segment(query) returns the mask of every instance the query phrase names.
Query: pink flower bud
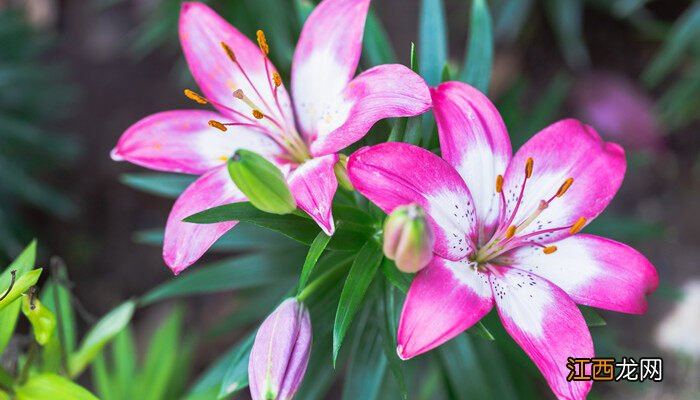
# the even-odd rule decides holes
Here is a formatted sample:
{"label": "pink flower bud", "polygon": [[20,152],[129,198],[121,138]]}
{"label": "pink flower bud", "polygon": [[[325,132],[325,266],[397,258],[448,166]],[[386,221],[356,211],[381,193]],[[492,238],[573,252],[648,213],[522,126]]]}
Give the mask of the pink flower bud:
{"label": "pink flower bud", "polygon": [[394,260],[397,266],[401,271],[411,273],[417,272],[428,264],[433,257],[434,237],[431,227],[427,221],[423,209],[415,204],[411,204],[396,208],[387,218],[384,225],[384,237],[383,250],[387,258]]}
{"label": "pink flower bud", "polygon": [[248,370],[251,395],[253,400],[287,400],[293,398],[301,383],[309,361],[312,339],[312,333],[309,313],[305,306],[295,298],[289,298],[280,304],[275,311],[267,317],[258,330],[250,355]]}

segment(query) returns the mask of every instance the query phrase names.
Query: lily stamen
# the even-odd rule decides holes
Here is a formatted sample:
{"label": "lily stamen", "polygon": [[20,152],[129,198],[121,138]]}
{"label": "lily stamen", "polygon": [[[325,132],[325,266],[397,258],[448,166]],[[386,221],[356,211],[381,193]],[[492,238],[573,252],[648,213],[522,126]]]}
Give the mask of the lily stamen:
{"label": "lily stamen", "polygon": [[[241,64],[238,60],[233,51],[225,42],[221,42],[221,45],[227,55],[231,60],[239,69],[251,88],[252,88],[261,102],[265,106],[266,110],[270,110],[269,106],[262,95],[260,93]],[[267,58],[265,56],[265,61]],[[254,108],[259,108],[258,106]],[[267,60],[266,63],[267,68]]]}
{"label": "lily stamen", "polygon": [[569,232],[572,236],[573,235],[581,231],[585,225],[587,221],[585,217],[581,217],[570,227]]}
{"label": "lily stamen", "polygon": [[574,181],[574,180],[571,176],[564,181],[555,194],[549,199],[548,199],[547,203],[551,203],[555,198],[561,198],[568,190],[572,185]]}
{"label": "lily stamen", "polygon": [[507,226],[511,226],[514,220],[520,205],[522,201],[526,184],[528,180],[532,175],[534,162],[532,158],[528,157],[525,167],[525,174],[521,188],[520,192],[516,201],[514,208],[506,222],[503,227]]}
{"label": "lily stamen", "polygon": [[211,121],[208,121],[208,125],[223,132],[226,132],[227,130],[226,125],[218,121],[213,120],[209,120]]}
{"label": "lily stamen", "polygon": [[557,247],[555,246],[548,246],[544,248],[543,251],[544,254],[551,254],[557,251]]}
{"label": "lily stamen", "polygon": [[184,92],[185,96],[199,104],[211,104],[218,107],[225,109],[250,122],[254,122],[254,120],[240,112],[222,104],[207,98],[189,89],[185,89]]}

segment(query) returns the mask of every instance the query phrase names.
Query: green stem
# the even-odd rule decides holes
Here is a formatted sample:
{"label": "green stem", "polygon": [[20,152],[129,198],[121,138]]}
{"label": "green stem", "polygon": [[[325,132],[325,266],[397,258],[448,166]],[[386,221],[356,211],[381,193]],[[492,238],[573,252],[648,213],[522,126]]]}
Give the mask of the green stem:
{"label": "green stem", "polygon": [[341,272],[343,272],[343,268],[346,267],[347,262],[342,262],[331,268],[325,272],[317,278],[308,284],[296,297],[301,302],[305,301],[307,298],[317,290],[325,285],[325,283],[334,278]]}
{"label": "green stem", "polygon": [[30,345],[28,355],[24,364],[21,371],[19,378],[19,382],[22,383],[26,382],[27,377],[28,379],[30,369],[35,357],[37,351],[38,345],[36,341],[32,341]]}
{"label": "green stem", "polygon": [[58,340],[60,344],[59,349],[59,356],[61,365],[64,371],[68,371],[68,364],[66,355],[67,347],[67,342],[65,336],[64,328],[65,328],[62,314],[60,296],[59,292],[63,287],[58,276],[58,268],[56,264],[58,260],[51,265],[51,272],[54,283],[53,298],[55,306],[55,311],[57,323],[56,327]]}
{"label": "green stem", "polygon": [[11,393],[13,391],[12,389],[15,383],[13,378],[4,368],[0,367],[0,387],[1,389]]}

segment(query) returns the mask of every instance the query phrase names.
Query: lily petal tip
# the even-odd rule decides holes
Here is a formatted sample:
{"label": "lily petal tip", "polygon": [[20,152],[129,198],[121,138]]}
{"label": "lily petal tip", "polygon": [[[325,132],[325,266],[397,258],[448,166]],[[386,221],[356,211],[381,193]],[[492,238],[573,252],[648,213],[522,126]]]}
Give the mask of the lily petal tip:
{"label": "lily petal tip", "polygon": [[124,159],[124,157],[119,153],[119,149],[116,147],[110,151],[110,156],[113,161],[123,161]]}
{"label": "lily petal tip", "polygon": [[167,266],[172,271],[175,276],[177,276],[188,267],[193,263],[191,262],[185,262],[176,255],[173,255],[165,251],[163,253],[163,259]]}
{"label": "lily petal tip", "polygon": [[402,360],[405,361],[411,358],[413,358],[412,357],[406,354],[405,351],[405,347],[401,344],[399,344],[396,349],[398,357]]}

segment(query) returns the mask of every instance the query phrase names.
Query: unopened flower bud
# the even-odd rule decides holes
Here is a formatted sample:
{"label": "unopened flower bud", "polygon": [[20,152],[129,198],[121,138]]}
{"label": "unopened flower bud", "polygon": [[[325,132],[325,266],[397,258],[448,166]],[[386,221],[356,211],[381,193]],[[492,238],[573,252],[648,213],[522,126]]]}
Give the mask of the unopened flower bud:
{"label": "unopened flower bud", "polygon": [[248,370],[251,395],[253,400],[265,400],[292,399],[300,386],[309,361],[312,341],[312,331],[309,313],[306,307],[296,298],[289,298],[280,304],[275,311],[267,317],[258,330],[250,355]]}
{"label": "unopened flower bud", "polygon": [[347,172],[347,161],[348,157],[343,154],[339,154],[339,158],[334,167],[334,172],[339,185],[347,190],[352,191],[354,190],[354,187],[350,181]]}
{"label": "unopened flower bud", "polygon": [[293,212],[296,208],[296,202],[280,170],[273,164],[258,154],[247,150],[238,150],[228,162],[229,173],[235,184],[255,207],[265,212],[277,214],[287,214]]}
{"label": "unopened flower bud", "polygon": [[384,225],[384,237],[383,250],[387,258],[394,260],[399,270],[410,273],[417,272],[429,263],[433,256],[434,236],[430,226],[421,207],[415,204],[411,204],[396,208],[387,218]]}
{"label": "unopened flower bud", "polygon": [[22,311],[31,324],[36,342],[43,346],[47,343],[53,334],[56,326],[56,320],[52,312],[43,305],[33,293],[32,294],[24,296],[21,307]]}

